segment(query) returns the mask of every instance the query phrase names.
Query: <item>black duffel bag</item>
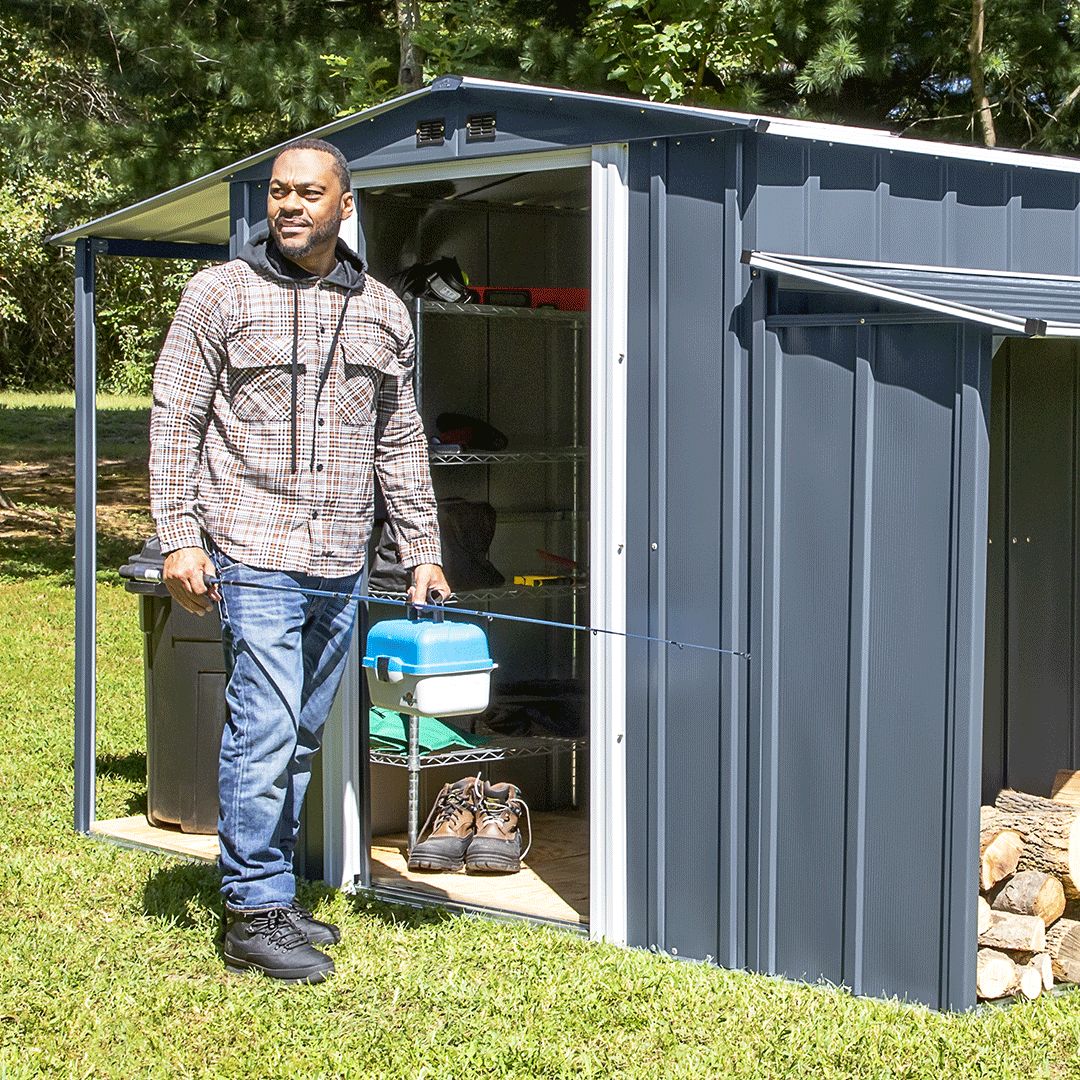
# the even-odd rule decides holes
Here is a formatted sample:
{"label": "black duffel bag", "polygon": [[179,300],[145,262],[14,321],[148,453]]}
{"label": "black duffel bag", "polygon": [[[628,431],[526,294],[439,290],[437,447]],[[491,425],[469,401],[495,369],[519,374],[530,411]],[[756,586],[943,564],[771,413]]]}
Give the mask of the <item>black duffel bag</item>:
{"label": "black duffel bag", "polygon": [[[469,501],[456,497],[438,500],[438,513],[443,555],[442,567],[448,582],[453,590],[468,590],[498,587],[504,583],[505,577],[489,562],[488,553],[496,525],[496,511],[490,503]],[[368,587],[378,592],[404,593],[410,584],[408,570],[401,564],[391,522],[385,521],[373,558]]]}

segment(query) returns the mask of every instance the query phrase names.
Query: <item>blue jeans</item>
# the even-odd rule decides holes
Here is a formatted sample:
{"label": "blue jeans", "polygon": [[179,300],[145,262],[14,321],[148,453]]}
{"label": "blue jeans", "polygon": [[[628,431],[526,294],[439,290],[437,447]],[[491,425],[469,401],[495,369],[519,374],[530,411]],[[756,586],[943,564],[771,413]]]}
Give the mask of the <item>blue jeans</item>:
{"label": "blue jeans", "polygon": [[[334,579],[248,568],[213,548],[211,554],[220,578],[222,635],[227,676],[226,715],[219,761],[219,835],[223,898],[232,909],[250,909],[291,904],[295,894],[293,859],[300,814],[311,771],[311,758],[320,746],[322,730],[341,678],[356,618],[360,574]],[[237,587],[235,581],[344,593],[347,599],[312,596],[296,592]]]}

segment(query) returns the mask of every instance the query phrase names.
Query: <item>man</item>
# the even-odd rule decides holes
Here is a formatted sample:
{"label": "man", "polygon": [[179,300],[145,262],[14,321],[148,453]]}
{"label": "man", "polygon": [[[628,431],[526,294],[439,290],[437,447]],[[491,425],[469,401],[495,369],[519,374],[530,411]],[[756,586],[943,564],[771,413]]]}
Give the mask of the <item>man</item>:
{"label": "man", "polygon": [[[267,200],[267,222],[235,260],[198,272],[185,290],[155,370],[151,430],[151,507],[165,559],[163,579],[175,601],[200,616],[220,605],[227,677],[227,714],[219,765],[219,842],[226,929],[224,952],[229,969],[253,968],[285,981],[322,981],[335,966],[317,946],[336,943],[340,932],[296,905],[292,859],[311,763],[347,657],[372,519],[377,473],[404,565],[412,569],[411,601],[422,604],[434,590],[447,595],[425,438],[412,391],[413,335],[406,309],[390,291],[367,276],[363,263],[338,237],[341,222],[354,212],[349,170],[342,152],[322,140],[300,140],[282,150],[273,165]],[[312,589],[343,594],[338,599],[303,592]],[[207,589],[204,574],[221,581]]]}

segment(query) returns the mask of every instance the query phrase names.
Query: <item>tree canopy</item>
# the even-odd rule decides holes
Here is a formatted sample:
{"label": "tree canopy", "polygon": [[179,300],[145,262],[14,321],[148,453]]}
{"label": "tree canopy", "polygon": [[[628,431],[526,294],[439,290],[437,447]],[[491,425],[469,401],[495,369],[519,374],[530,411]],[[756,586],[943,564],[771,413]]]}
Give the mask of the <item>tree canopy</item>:
{"label": "tree canopy", "polygon": [[[43,248],[42,239],[64,227],[183,182],[227,162],[424,83],[447,71],[885,128],[930,138],[1071,153],[1080,150],[1080,0],[591,0],[323,0],[320,4],[282,0],[0,0],[0,387],[63,385],[71,380],[70,268],[63,253]],[[145,385],[159,337],[190,267],[139,260],[104,260],[99,324],[102,384],[131,390]]]}

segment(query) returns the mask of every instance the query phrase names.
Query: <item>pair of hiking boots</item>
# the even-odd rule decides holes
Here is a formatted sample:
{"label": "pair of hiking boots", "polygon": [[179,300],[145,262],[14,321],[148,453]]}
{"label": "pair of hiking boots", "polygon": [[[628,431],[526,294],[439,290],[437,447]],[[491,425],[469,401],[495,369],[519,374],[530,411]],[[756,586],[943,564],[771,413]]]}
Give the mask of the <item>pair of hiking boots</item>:
{"label": "pair of hiking boots", "polygon": [[338,926],[318,919],[294,901],[288,907],[278,906],[256,909],[236,909],[225,906],[222,915],[223,951],[227,970],[234,972],[252,969],[285,983],[320,983],[335,971],[334,961],[318,947],[337,944],[341,936]]}
{"label": "pair of hiking boots", "polygon": [[523,851],[519,820],[523,817],[531,835],[527,807],[518,788],[510,783],[492,784],[481,780],[479,775],[443,785],[420,835],[432,824],[430,835],[414,846],[409,856],[408,865],[410,871],[454,871],[463,868],[468,872],[517,873],[528,847]]}

